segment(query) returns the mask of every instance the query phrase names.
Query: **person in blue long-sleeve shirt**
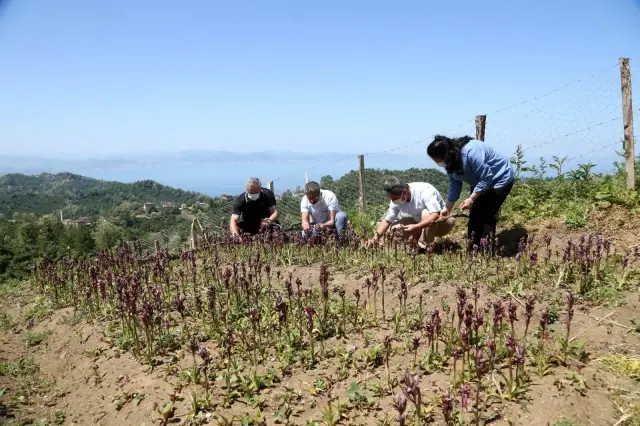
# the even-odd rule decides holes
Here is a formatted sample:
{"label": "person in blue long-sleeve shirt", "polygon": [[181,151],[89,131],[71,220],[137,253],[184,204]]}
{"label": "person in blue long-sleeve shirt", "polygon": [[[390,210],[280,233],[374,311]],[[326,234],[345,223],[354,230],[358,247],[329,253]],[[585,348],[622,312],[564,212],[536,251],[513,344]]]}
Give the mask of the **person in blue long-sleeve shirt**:
{"label": "person in blue long-sleeve shirt", "polygon": [[463,183],[468,183],[471,188],[470,196],[461,202],[460,208],[470,210],[468,225],[468,237],[473,244],[480,246],[481,239],[490,235],[495,235],[498,212],[509,194],[513,186],[515,175],[508,158],[495,151],[492,147],[483,142],[467,136],[459,138],[451,138],[437,134],[427,148],[427,154],[439,166],[444,168],[448,174],[450,186],[445,211],[441,212],[443,217],[448,216],[461,195]]}

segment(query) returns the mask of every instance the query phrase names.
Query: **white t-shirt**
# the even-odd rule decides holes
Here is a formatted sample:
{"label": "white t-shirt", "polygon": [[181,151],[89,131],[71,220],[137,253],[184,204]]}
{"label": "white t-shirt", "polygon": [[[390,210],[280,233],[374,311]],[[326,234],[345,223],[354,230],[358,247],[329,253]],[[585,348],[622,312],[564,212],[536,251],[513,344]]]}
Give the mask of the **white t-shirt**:
{"label": "white t-shirt", "polygon": [[425,209],[431,213],[438,213],[445,210],[446,205],[441,195],[437,189],[429,183],[423,182],[413,182],[408,184],[412,198],[407,202],[400,206],[396,205],[391,201],[389,207],[384,219],[393,223],[397,218],[400,213],[413,217],[414,220],[418,222],[422,220],[422,213]]}
{"label": "white t-shirt", "polygon": [[329,219],[329,211],[340,212],[338,200],[336,196],[332,191],[326,190],[321,190],[319,200],[314,204],[310,203],[306,195],[301,199],[301,212],[304,213],[306,212],[310,214],[311,218],[311,223],[318,224],[327,222]]}

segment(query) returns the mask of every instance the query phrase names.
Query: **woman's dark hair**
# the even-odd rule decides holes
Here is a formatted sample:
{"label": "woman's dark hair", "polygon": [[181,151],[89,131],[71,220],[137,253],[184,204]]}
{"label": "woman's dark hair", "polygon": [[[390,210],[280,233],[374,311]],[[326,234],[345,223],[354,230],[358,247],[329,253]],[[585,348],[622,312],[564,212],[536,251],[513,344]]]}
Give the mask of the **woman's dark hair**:
{"label": "woman's dark hair", "polygon": [[440,159],[444,162],[447,173],[462,172],[462,155],[461,150],[472,138],[468,136],[465,136],[457,138],[451,138],[441,135],[436,135],[431,143],[427,146],[427,154],[432,158]]}

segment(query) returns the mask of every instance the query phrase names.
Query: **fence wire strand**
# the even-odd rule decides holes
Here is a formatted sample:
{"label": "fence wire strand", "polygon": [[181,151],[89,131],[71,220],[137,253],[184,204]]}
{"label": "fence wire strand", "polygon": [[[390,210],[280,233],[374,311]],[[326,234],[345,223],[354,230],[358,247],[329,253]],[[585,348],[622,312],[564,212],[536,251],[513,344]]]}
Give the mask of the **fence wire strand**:
{"label": "fence wire strand", "polygon": [[[512,157],[518,149],[529,158],[564,158],[569,168],[578,166],[578,161],[598,162],[600,167],[611,166],[623,149],[623,134],[619,64],[616,64],[544,93],[486,113],[485,141],[503,154]],[[317,181],[323,189],[331,190],[337,195],[341,209],[352,215],[357,211],[361,201],[358,154],[347,154],[334,159],[324,159],[293,172],[285,172],[272,179],[276,194],[281,223],[288,229],[300,223],[300,206],[306,174],[309,180]],[[431,181],[442,192],[446,192],[448,184],[445,176],[427,156],[425,148],[431,137],[427,137],[402,145],[395,145],[387,149],[363,153],[366,171],[364,175],[365,196],[363,202],[366,212],[377,218],[389,205],[380,188],[383,181],[392,171],[405,181]],[[233,201],[217,198],[197,212],[183,211],[185,225],[175,229],[169,229],[146,236],[140,243],[144,250],[154,251],[156,240],[161,247],[179,249],[189,244],[189,231],[193,218],[206,232],[219,232],[228,228]],[[440,133],[446,134],[463,129],[470,135],[475,126],[475,117]],[[640,75],[640,69],[632,69],[632,75]],[[637,117],[640,110],[637,106],[633,112]],[[617,145],[621,150],[612,150]]]}

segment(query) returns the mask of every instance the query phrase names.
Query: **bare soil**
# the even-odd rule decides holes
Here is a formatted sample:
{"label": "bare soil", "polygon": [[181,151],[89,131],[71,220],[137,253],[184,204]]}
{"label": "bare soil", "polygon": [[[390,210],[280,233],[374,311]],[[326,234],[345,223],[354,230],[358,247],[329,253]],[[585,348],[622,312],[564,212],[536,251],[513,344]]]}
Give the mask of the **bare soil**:
{"label": "bare soil", "polygon": [[[0,424],[94,425],[99,426],[157,424],[157,410],[175,390],[185,398],[177,403],[175,424],[187,424],[188,388],[181,389],[177,380],[161,368],[151,372],[130,354],[117,351],[105,339],[104,324],[75,320],[71,309],[48,311],[45,302],[26,287],[0,299],[0,311],[9,315],[15,323],[0,331],[0,363],[15,366],[32,356],[38,370],[32,373],[0,374],[0,395],[6,390],[0,398]],[[640,339],[634,321],[640,319],[640,303],[637,292],[626,294],[625,302],[615,307],[579,307],[574,318],[572,335],[585,341],[589,357],[586,363],[575,362],[569,367],[554,367],[553,374],[540,378],[535,375],[526,400],[516,403],[505,403],[496,399],[487,410],[497,414],[490,424],[539,426],[554,425],[563,418],[575,425],[622,425],[639,424],[623,421],[629,406],[640,403],[640,384],[636,379],[618,376],[606,370],[598,359],[607,354],[640,354]],[[384,369],[359,373],[340,382],[335,360],[326,360],[310,371],[299,369],[276,386],[262,392],[266,406],[263,411],[267,424],[274,424],[274,417],[280,401],[294,389],[300,393],[293,404],[294,424],[303,425],[309,420],[322,421],[322,409],[328,400],[328,394],[312,395],[311,384],[319,378],[334,384],[330,393],[335,397],[344,396],[353,381],[361,385],[385,384]],[[613,239],[622,251],[640,243],[640,221],[616,209],[594,214],[590,227]],[[409,304],[417,304],[418,295],[422,293],[425,310],[438,306],[442,298],[455,304],[455,289],[441,283],[421,283],[410,289]],[[366,416],[360,415],[341,424],[367,425],[385,424],[382,420],[393,414],[391,395],[371,399],[373,405]],[[539,234],[551,233],[558,248],[569,238],[578,238],[586,230],[571,230],[554,220],[530,225],[527,230]],[[421,388],[425,399],[432,397],[437,389],[444,386],[451,374],[436,373],[421,380]],[[413,358],[408,354],[392,358],[391,375],[400,377]],[[332,284],[344,284],[349,295],[356,288],[362,288],[361,280],[335,273]],[[326,347],[365,346],[364,336],[354,336],[347,341],[343,339],[327,342]],[[317,268],[295,268],[295,275],[306,282],[316,278]],[[252,409],[236,403],[231,413],[241,414]],[[371,332],[379,339],[389,331],[382,328]],[[181,363],[188,366],[189,356],[180,352]],[[563,321],[553,326],[557,333],[562,333]],[[465,416],[471,423],[472,413]],[[389,301],[390,308],[397,302]]]}

